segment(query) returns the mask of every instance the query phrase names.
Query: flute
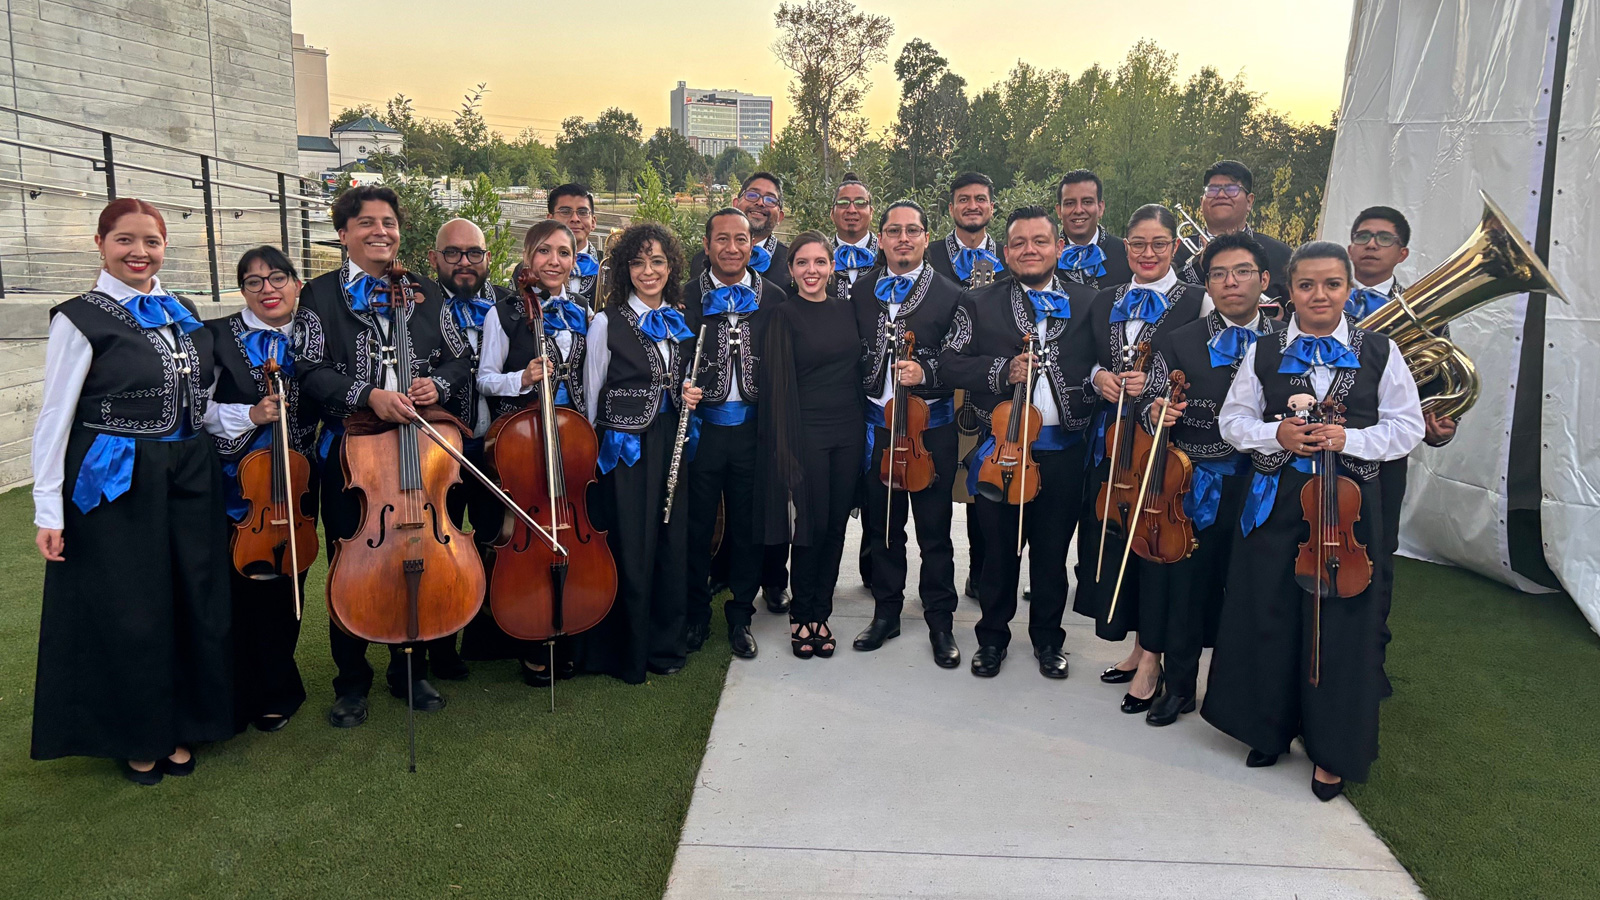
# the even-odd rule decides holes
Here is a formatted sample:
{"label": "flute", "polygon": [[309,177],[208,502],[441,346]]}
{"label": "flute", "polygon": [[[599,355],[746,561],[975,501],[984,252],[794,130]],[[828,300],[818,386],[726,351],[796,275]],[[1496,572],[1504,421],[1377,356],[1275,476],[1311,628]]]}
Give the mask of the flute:
{"label": "flute", "polygon": [[[684,450],[687,442],[691,410],[684,404],[680,411],[680,415],[668,477],[663,519],[663,523],[669,523]],[[689,387],[696,386],[706,325],[702,323],[696,341],[696,347],[689,373]]]}

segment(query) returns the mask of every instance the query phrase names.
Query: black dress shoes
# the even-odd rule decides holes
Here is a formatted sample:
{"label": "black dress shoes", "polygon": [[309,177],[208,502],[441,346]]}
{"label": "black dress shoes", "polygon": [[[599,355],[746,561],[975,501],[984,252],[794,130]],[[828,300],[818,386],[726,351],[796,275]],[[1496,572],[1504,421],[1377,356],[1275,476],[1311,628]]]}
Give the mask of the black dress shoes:
{"label": "black dress shoes", "polygon": [[853,643],[853,648],[858,651],[874,651],[880,648],[885,641],[901,635],[899,621],[880,618],[874,618],[870,623],[855,639]]}
{"label": "black dress shoes", "polygon": [[1066,656],[1059,647],[1043,647],[1035,650],[1035,656],[1038,660],[1040,673],[1045,677],[1055,679],[1067,679],[1069,671],[1069,665]]}
{"label": "black dress shoes", "polygon": [[729,635],[729,640],[732,652],[737,657],[744,659],[751,659],[757,656],[757,645],[748,625],[730,626]]}
{"label": "black dress shoes", "polygon": [[[412,682],[411,697],[411,708],[418,712],[434,712],[444,709],[447,700],[425,679],[417,679]],[[407,699],[407,692],[404,684],[391,683],[389,687],[392,696],[403,701]]]}
{"label": "black dress shoes", "polygon": [[1278,761],[1279,755],[1263,753],[1252,748],[1247,755],[1246,762],[1247,767],[1256,768],[1260,768],[1273,766]]}
{"label": "black dress shoes", "polygon": [[1147,724],[1159,727],[1173,724],[1178,718],[1180,714],[1193,712],[1196,708],[1195,698],[1176,694],[1169,690],[1158,697],[1152,705],[1146,717]]}
{"label": "black dress shoes", "polygon": [[120,762],[120,767],[123,775],[127,780],[142,786],[150,786],[160,783],[164,777],[163,768],[159,760],[150,770],[142,771],[133,769],[126,760]]}
{"label": "black dress shoes", "polygon": [[1001,665],[1007,654],[1007,649],[995,646],[981,646],[974,654],[971,664],[971,670],[974,675],[980,677],[994,677],[1000,671]]}
{"label": "black dress shoes", "polygon": [[1317,780],[1314,774],[1312,782],[1312,789],[1315,796],[1322,802],[1330,801],[1342,793],[1344,784],[1343,780],[1331,784]]}
{"label": "black dress shoes", "polygon": [[686,629],[687,652],[695,652],[702,649],[710,634],[710,626],[708,622],[699,624],[689,624]]}
{"label": "black dress shoes", "polygon": [[254,719],[253,724],[257,731],[265,733],[274,733],[285,728],[289,720],[288,716],[279,715],[275,716],[261,716]]}
{"label": "black dress shoes", "polygon": [[551,672],[547,664],[544,668],[534,669],[524,662],[520,664],[521,675],[526,685],[537,688],[548,688],[551,683]]}
{"label": "black dress shoes", "polygon": [[430,648],[429,659],[429,670],[434,677],[452,681],[465,680],[469,674],[468,667],[459,655],[454,653],[442,654],[435,653]]}
{"label": "black dress shoes", "polygon": [[1108,684],[1123,684],[1131,681],[1137,670],[1123,670],[1114,666],[1103,671],[1100,676],[1101,681]]}
{"label": "black dress shoes", "polygon": [[664,676],[669,676],[674,675],[682,671],[683,666],[679,664],[664,666],[657,666],[650,663],[647,667],[647,671],[653,674]]}
{"label": "black dress shoes", "polygon": [[776,614],[786,613],[791,609],[791,590],[785,589],[775,592],[763,587],[762,594],[766,606],[769,612]]}
{"label": "black dress shoes", "polygon": [[364,723],[368,715],[368,700],[365,694],[353,694],[339,697],[329,710],[326,717],[331,726],[341,728],[354,728]]}
{"label": "black dress shoes", "polygon": [[953,633],[948,631],[930,632],[930,639],[932,646],[934,660],[939,667],[948,669],[959,666],[961,659],[960,652],[953,637]]}

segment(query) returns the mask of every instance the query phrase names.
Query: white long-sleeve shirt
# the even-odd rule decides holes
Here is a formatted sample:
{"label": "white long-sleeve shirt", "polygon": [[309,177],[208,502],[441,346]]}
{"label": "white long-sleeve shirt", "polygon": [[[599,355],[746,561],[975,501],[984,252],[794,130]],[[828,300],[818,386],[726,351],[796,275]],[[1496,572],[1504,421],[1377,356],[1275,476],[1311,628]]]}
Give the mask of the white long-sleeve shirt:
{"label": "white long-sleeve shirt", "polygon": [[[1346,428],[1344,455],[1373,462],[1399,459],[1411,453],[1424,437],[1424,422],[1416,385],[1401,353],[1391,345],[1389,357],[1378,386],[1379,400],[1378,423],[1364,428]],[[1271,453],[1288,450],[1277,441],[1278,422],[1265,420],[1264,393],[1254,365],[1258,343],[1247,350],[1218,417],[1221,436],[1239,451]],[[1309,375],[1316,397],[1324,398],[1335,377],[1335,370],[1325,366],[1312,366]],[[1332,336],[1349,346],[1349,327],[1342,316]],[[1295,320],[1288,328],[1288,341],[1292,342],[1303,334]],[[1365,339],[1389,341],[1387,337],[1368,331]]]}
{"label": "white long-sleeve shirt", "polygon": [[[485,318],[477,378],[478,391],[485,396],[511,397],[530,393],[537,385],[524,385],[522,381],[523,370],[503,371],[509,351],[509,337],[504,331],[497,314],[489,314]],[[560,351],[563,359],[570,357],[574,339],[570,331],[560,330],[549,336]],[[529,309],[529,317],[542,316],[542,310]],[[564,292],[547,302],[553,302],[568,299]]]}
{"label": "white long-sleeve shirt", "polygon": [[[209,403],[202,420],[207,432],[227,440],[237,439],[256,427],[249,414],[254,404],[236,403],[213,403]],[[281,326],[270,326],[247,308],[241,311],[245,326],[253,330],[273,330],[285,335],[287,339],[291,333],[293,320]],[[214,385],[221,372],[221,366],[214,366]]]}
{"label": "white long-sleeve shirt", "polygon": [[[886,366],[887,370],[882,393],[870,399],[872,402],[881,408],[886,407],[893,398],[898,378],[893,364]],[[893,277],[908,277],[914,286],[921,275],[923,264],[919,265],[900,276],[896,276],[887,268],[877,281],[881,282],[885,279]],[[893,324],[898,316],[902,304],[891,302],[886,305],[890,334],[893,335]],[[925,371],[922,380],[926,381]]]}
{"label": "white long-sleeve shirt", "polygon": [[[610,354],[607,341],[609,316],[606,311],[601,311],[591,320],[586,338],[584,369],[585,408],[591,424],[598,418],[599,400],[605,385],[605,378],[609,368]],[[664,364],[670,364],[671,358],[670,340],[655,341],[656,349]],[[634,294],[630,294],[628,304],[641,317],[652,310]]]}

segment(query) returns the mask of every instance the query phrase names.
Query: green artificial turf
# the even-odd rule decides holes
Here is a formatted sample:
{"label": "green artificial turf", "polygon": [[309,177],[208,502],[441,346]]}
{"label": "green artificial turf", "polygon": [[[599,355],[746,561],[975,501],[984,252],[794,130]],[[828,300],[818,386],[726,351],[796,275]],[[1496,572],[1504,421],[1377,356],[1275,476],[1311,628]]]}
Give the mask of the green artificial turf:
{"label": "green artificial turf", "polygon": [[1350,789],[1351,799],[1433,900],[1478,900],[1482,898],[1593,898],[1600,895],[1600,642],[1567,596],[1525,595],[1464,571],[1401,559],[1390,622],[1394,634],[1387,665],[1396,692],[1381,712],[1381,754],[1368,784]]}
{"label": "green artificial turf", "polygon": [[[275,735],[254,732],[202,749],[196,775],[142,788],[125,781],[110,761],[77,759],[38,763],[27,758],[43,565],[33,546],[32,505],[26,489],[0,497],[0,774],[0,896],[8,898],[499,898],[657,898],[663,893],[730,656],[726,641],[716,634],[679,675],[632,686],[600,676],[558,683],[557,712],[549,712],[547,693],[524,686],[512,661],[474,663],[469,681],[437,683],[450,700],[446,710],[418,717],[418,773],[406,773],[405,707],[382,691],[383,649],[368,652],[379,675],[369,722],[354,730],[334,730],[322,718],[332,697],[321,559],[312,571],[298,658],[311,697],[288,727]],[[117,573],[106,572],[105,590],[117,590]]]}

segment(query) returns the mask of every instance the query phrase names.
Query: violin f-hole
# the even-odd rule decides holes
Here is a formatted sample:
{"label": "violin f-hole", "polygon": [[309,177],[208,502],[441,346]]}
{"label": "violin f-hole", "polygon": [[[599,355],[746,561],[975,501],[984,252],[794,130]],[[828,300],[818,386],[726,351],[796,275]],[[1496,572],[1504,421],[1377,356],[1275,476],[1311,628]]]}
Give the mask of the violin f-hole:
{"label": "violin f-hole", "polygon": [[447,545],[451,542],[452,538],[441,526],[440,519],[437,508],[431,503],[427,503],[424,507],[431,517],[432,528],[434,533],[435,540],[442,545]]}
{"label": "violin f-hole", "polygon": [[388,530],[388,525],[387,520],[388,514],[394,510],[393,506],[389,504],[385,504],[379,511],[379,533],[375,540],[369,538],[366,542],[369,548],[375,549],[383,545],[386,541]]}

